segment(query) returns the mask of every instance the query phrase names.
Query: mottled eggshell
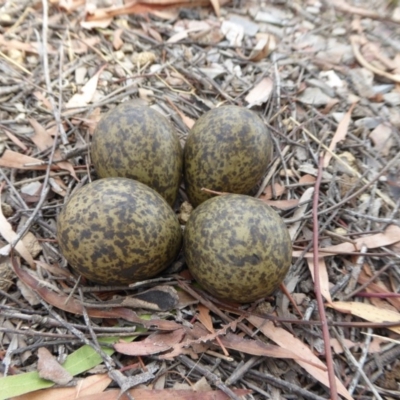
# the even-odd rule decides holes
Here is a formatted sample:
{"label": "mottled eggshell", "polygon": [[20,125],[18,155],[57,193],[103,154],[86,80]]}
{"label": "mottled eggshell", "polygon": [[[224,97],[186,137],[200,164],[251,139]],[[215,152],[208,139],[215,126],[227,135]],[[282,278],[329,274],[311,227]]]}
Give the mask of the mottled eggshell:
{"label": "mottled eggshell", "polygon": [[131,102],[126,102],[112,109],[104,115],[97,125],[92,139],[91,156],[94,167],[100,178],[111,177],[124,177],[137,180],[147,185],[162,195],[170,205],[173,205],[177,197],[182,175],[183,151],[175,129],[165,117],[148,106],[139,106]]}
{"label": "mottled eggshell", "polygon": [[251,302],[272,294],[277,287],[283,280],[291,264],[292,252],[291,240],[287,229],[282,219],[273,209],[262,201],[249,196],[233,194],[212,198],[203,203],[193,211],[186,225],[184,236],[184,251],[186,262],[191,273],[201,286],[214,296],[218,298],[240,303]]}
{"label": "mottled eggshell", "polygon": [[72,196],[59,215],[57,223],[57,237],[62,253],[73,268],[91,281],[107,285],[116,284],[128,284],[136,281],[150,278],[166,268],[174,259],[180,250],[182,238],[181,229],[177,218],[170,206],[158,193],[138,181],[124,178],[105,178],[93,182],[81,188]]}
{"label": "mottled eggshell", "polygon": [[262,178],[271,160],[273,145],[269,132],[260,118],[253,112],[245,108],[234,106],[225,106],[213,109],[199,118],[188,135],[184,150],[184,177],[186,190],[189,200],[195,207],[214,195],[201,190],[203,188],[210,189],[215,191],[242,194],[248,194]]}

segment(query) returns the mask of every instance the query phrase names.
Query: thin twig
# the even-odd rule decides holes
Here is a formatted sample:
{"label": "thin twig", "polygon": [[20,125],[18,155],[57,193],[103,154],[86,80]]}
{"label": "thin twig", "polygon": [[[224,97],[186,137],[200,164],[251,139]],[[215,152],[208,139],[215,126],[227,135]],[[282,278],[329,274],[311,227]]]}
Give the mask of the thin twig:
{"label": "thin twig", "polygon": [[338,396],[331,348],[329,331],[325,311],[323,299],[321,292],[319,269],[318,255],[319,239],[318,209],[319,199],[319,190],[322,177],[323,163],[323,157],[320,156],[318,167],[318,173],[315,185],[313,204],[313,251],[314,273],[314,289],[317,302],[323,336],[326,361],[328,372],[329,382],[331,393],[331,400],[338,400]]}

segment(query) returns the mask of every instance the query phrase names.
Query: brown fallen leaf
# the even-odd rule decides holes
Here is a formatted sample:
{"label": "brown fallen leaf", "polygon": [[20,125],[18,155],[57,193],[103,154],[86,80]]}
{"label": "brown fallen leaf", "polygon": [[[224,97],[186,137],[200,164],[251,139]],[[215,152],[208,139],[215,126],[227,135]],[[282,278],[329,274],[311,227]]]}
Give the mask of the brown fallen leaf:
{"label": "brown fallen leaf", "polygon": [[376,150],[381,154],[385,156],[388,156],[393,145],[394,145],[394,141],[393,137],[394,133],[392,128],[389,124],[381,123],[370,133],[369,137],[372,141]]}
{"label": "brown fallen leaf", "polygon": [[43,347],[38,349],[38,361],[37,370],[40,377],[44,379],[49,380],[59,385],[65,385],[73,379],[73,376],[58,363],[47,348]]}
{"label": "brown fallen leaf", "polygon": [[400,83],[400,74],[392,74],[378,68],[368,62],[361,53],[359,47],[361,41],[362,43],[362,38],[354,35],[350,37],[351,44],[354,54],[358,62],[365,68],[371,71],[375,74],[386,78],[394,82]]}
{"label": "brown fallen leaf", "polygon": [[[0,35],[0,47],[3,49],[14,49],[29,53],[38,54],[40,54],[39,49],[39,44],[37,43],[32,43],[22,42],[14,39],[10,40],[5,39],[4,35]],[[51,46],[47,43],[47,53],[50,54],[55,54],[56,50]]]}
{"label": "brown fallen leaf", "polygon": [[[360,251],[362,246],[366,246],[368,249],[377,248],[390,245],[395,243],[400,242],[400,227],[395,225],[389,225],[384,232],[367,236],[363,236],[355,239],[354,243],[345,242],[335,245],[319,249],[319,257],[325,257],[333,255],[351,253]],[[292,253],[294,258],[302,255],[302,250],[296,250]],[[313,257],[313,252],[304,253],[304,257]]]}
{"label": "brown fallen leaf", "polygon": [[[394,293],[387,289],[383,283],[379,281],[374,281],[376,282],[370,282],[366,290],[371,292],[378,293],[387,294]],[[400,312],[400,298],[391,297],[387,297],[386,300],[389,303],[394,307]],[[358,283],[362,284],[366,283],[369,279],[368,275],[363,271],[362,270],[358,278]]]}
{"label": "brown fallen leaf", "polygon": [[[152,12],[152,11],[163,10],[173,7],[173,8],[180,7],[194,7],[215,5],[215,0],[192,0],[154,0],[150,1],[142,0],[138,0],[133,2],[127,2],[127,5],[105,8],[101,8],[93,10],[89,13],[86,14],[85,20],[83,25],[86,29],[86,24],[97,20],[100,21],[105,21],[119,15],[140,14]],[[218,5],[220,6],[229,2],[231,0],[218,0]]]}
{"label": "brown fallen leaf", "polygon": [[337,143],[345,139],[348,131],[349,124],[351,120],[351,115],[356,103],[353,103],[348,110],[343,118],[338,125],[338,126],[330,144],[329,147],[330,152],[326,152],[324,156],[323,165],[325,169],[328,165],[332,157],[332,153],[336,148]]}
{"label": "brown fallen leaf", "polygon": [[61,388],[52,388],[40,390],[15,397],[11,400],[73,400],[80,399],[92,396],[96,396],[95,399],[99,400],[99,395],[108,387],[112,380],[108,376],[107,374],[98,374],[96,375],[92,375],[84,379],[79,379],[75,387]]}
{"label": "brown fallen leaf", "polygon": [[[40,151],[45,151],[53,146],[55,140],[45,128],[33,118],[28,118],[29,121],[34,130],[35,134],[31,136],[31,140],[33,141]],[[72,164],[68,161],[61,161],[56,163],[60,167],[58,168],[68,171],[78,182],[79,180],[74,169]],[[54,153],[54,160],[63,158],[60,150],[56,149]]]}
{"label": "brown fallen leaf", "polygon": [[[1,196],[0,198],[0,235],[10,244],[16,239],[17,233],[13,230],[11,225],[4,216],[1,205]],[[32,256],[24,244],[22,240],[19,240],[15,247],[18,252],[25,260],[29,264],[31,268],[35,268],[35,262]],[[0,196],[2,187],[0,185]]]}
{"label": "brown fallen leaf", "polygon": [[[210,333],[214,333],[215,331],[213,325],[212,319],[210,313],[210,309],[209,309],[205,306],[201,304],[200,303],[197,307],[199,313],[198,314],[197,318],[206,328]],[[223,352],[225,356],[229,356],[228,352],[223,345],[219,337],[217,335],[215,339],[216,340],[218,344],[222,349]]]}
{"label": "brown fallen leaf", "polygon": [[399,322],[399,327],[388,327],[387,329],[391,330],[396,333],[400,334],[400,313],[389,310],[376,307],[370,304],[363,303],[357,302],[344,302],[339,301],[330,303],[328,306],[340,312],[349,313],[364,319],[370,322],[380,323],[389,322]]}
{"label": "brown fallen leaf", "polygon": [[50,0],[50,4],[53,4],[68,12],[71,12],[77,9],[81,6],[85,4],[86,0]]}
{"label": "brown fallen leaf", "polygon": [[[48,303],[58,308],[71,313],[81,315],[83,314],[83,306],[79,301],[72,297],[55,292],[45,287],[32,275],[20,267],[19,262],[16,257],[12,256],[11,259],[11,264],[16,275],[28,286],[32,289],[43,299]],[[171,331],[183,328],[180,324],[170,321],[158,319],[146,320],[141,319],[134,311],[126,308],[120,307],[109,309],[100,309],[87,307],[86,310],[89,316],[97,318],[112,318],[110,319],[120,318],[139,324],[149,329],[157,329],[165,331]]]}
{"label": "brown fallen leaf", "polygon": [[[124,296],[121,301],[119,305],[124,307],[137,308],[141,308],[149,310],[158,311],[169,311],[176,308],[178,304],[179,300],[178,294],[175,288],[167,285],[160,285],[151,288],[143,292],[137,294],[133,296]],[[105,305],[107,307],[107,301]]]}
{"label": "brown fallen leaf", "polygon": [[127,343],[123,342],[116,343],[114,346],[115,350],[123,354],[134,356],[143,356],[156,354],[164,352],[171,349],[173,345],[179,343],[183,338],[185,334],[185,329],[178,329],[170,333],[156,333],[149,336],[145,339],[141,341]]}
{"label": "brown fallen leaf", "polygon": [[311,183],[315,183],[317,177],[307,174],[300,177],[299,182],[300,184]]}
{"label": "brown fallen leaf", "polygon": [[82,88],[80,92],[73,95],[64,107],[68,108],[78,108],[87,106],[91,102],[96,91],[99,77],[107,65],[103,65],[88,81]]}
{"label": "brown fallen leaf", "polygon": [[297,207],[300,202],[299,199],[291,199],[287,200],[266,200],[265,203],[273,207],[275,207],[282,210],[288,210]]}
{"label": "brown fallen leaf", "polygon": [[[293,349],[302,360],[295,359],[296,362],[302,367],[312,376],[327,387],[329,387],[329,380],[327,370],[325,364],[316,356],[314,354],[308,346],[304,343],[282,328],[275,326],[273,322],[256,316],[251,316],[246,319],[257,328],[267,337],[282,347],[282,349]],[[346,389],[339,379],[336,378],[337,392],[349,400],[353,400],[353,398]],[[308,362],[302,361],[307,360]]]}
{"label": "brown fallen leaf", "polygon": [[[330,343],[331,346],[335,354],[342,354],[344,351],[342,346],[339,341],[335,338],[331,338]],[[344,338],[343,339],[344,343],[345,343],[347,348],[350,349],[356,346],[361,346],[357,343],[355,343],[348,339]]]}
{"label": "brown fallen leaf", "polygon": [[[228,396],[220,390],[205,391],[197,392],[193,390],[161,389],[160,390],[154,389],[132,389],[128,391],[132,398],[140,400],[157,400],[161,399],[166,400],[228,400]],[[130,400],[126,393],[122,395],[120,389],[112,389],[96,395],[85,396],[76,398],[76,400]],[[252,393],[252,390],[243,389],[231,389],[238,396],[243,396]]]}
{"label": "brown fallen leaf", "polygon": [[19,147],[25,152],[29,149],[28,148],[23,142],[19,140],[19,138],[15,136],[12,132],[3,127],[2,126],[2,130],[6,135],[13,143]]}
{"label": "brown fallen leaf", "polygon": [[268,185],[265,189],[263,193],[259,198],[265,201],[266,200],[270,200],[276,196],[280,196],[286,192],[286,188],[278,183],[274,183],[273,185]]}
{"label": "brown fallen leaf", "polygon": [[273,90],[274,84],[271,78],[267,77],[263,78],[253,89],[252,88],[245,98],[245,100],[248,104],[248,108],[258,105],[260,105],[268,101],[270,97]]}
{"label": "brown fallen leaf", "polygon": [[[43,164],[42,160],[32,157],[10,150],[6,149],[0,158],[0,167],[20,169],[27,170],[44,170],[48,167]],[[60,169],[55,164],[51,169]]]}
{"label": "brown fallen leaf", "polygon": [[122,32],[123,34],[123,29],[121,28],[114,30],[112,45],[113,43],[113,47],[115,50],[119,50],[122,47],[124,43],[122,39],[121,38]]}
{"label": "brown fallen leaf", "polygon": [[276,45],[276,39],[274,35],[267,33],[256,33],[256,37],[258,41],[248,57],[242,54],[240,50],[237,51],[240,57],[246,60],[253,61],[257,62],[269,56],[274,49],[275,51]]}
{"label": "brown fallen leaf", "polygon": [[[329,278],[325,261],[323,257],[319,257],[318,260],[318,264],[320,281],[321,293],[329,304],[333,301],[332,300],[329,289],[330,288],[329,283]],[[313,281],[315,282],[314,273],[314,264],[313,257],[308,257],[306,258],[308,265]]]}

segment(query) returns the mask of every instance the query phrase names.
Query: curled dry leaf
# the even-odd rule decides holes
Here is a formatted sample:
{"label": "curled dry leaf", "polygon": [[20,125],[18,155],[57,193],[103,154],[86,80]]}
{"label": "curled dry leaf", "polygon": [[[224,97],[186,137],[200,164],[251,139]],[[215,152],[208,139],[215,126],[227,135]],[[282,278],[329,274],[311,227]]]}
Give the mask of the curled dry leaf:
{"label": "curled dry leaf", "polygon": [[361,53],[359,47],[360,43],[364,40],[361,37],[353,35],[350,39],[352,46],[353,51],[356,58],[359,63],[365,68],[377,75],[382,76],[396,83],[400,83],[400,74],[392,74],[378,68],[368,62]]}
{"label": "curled dry leaf", "polygon": [[385,156],[389,155],[391,149],[394,144],[392,127],[387,124],[381,123],[370,133],[369,137],[373,142],[376,150],[381,154]]}
{"label": "curled dry leaf", "polygon": [[348,131],[348,127],[351,120],[351,115],[353,110],[355,106],[355,103],[353,103],[347,112],[344,117],[340,122],[329,146],[329,149],[331,152],[326,152],[324,156],[323,165],[325,168],[329,165],[329,161],[330,161],[332,157],[331,153],[335,150],[337,143],[345,139],[346,135]]}
{"label": "curled dry leaf", "polygon": [[68,108],[75,108],[84,107],[88,105],[92,100],[94,96],[95,92],[97,88],[98,80],[101,74],[106,67],[104,64],[89,80],[81,89],[81,93],[77,93],[72,96],[65,106]]}
{"label": "curled dry leaf", "polygon": [[272,80],[269,76],[261,80],[247,95],[245,98],[245,102],[249,103],[247,107],[250,108],[257,105],[260,105],[268,101],[271,95],[274,85]]}
{"label": "curled dry leaf", "polygon": [[61,385],[65,385],[73,379],[73,376],[59,364],[46,347],[42,347],[38,349],[38,372],[40,377],[51,381],[57,384]]}
{"label": "curled dry leaf", "polygon": [[[0,234],[10,245],[17,237],[17,235],[12,228],[11,224],[7,220],[3,214],[1,206],[1,196],[0,198]],[[26,247],[22,240],[19,240],[15,246],[15,248],[18,252],[32,268],[35,268],[35,264],[34,260],[32,256]],[[0,249],[3,251],[0,255],[8,255],[10,250],[9,245]],[[1,195],[1,189],[0,194]]]}
{"label": "curled dry leaf", "polygon": [[255,46],[252,50],[249,56],[245,56],[239,49],[237,51],[240,57],[246,60],[253,61],[260,61],[268,56],[275,50],[276,46],[276,39],[274,35],[266,33],[256,33],[257,42]]}

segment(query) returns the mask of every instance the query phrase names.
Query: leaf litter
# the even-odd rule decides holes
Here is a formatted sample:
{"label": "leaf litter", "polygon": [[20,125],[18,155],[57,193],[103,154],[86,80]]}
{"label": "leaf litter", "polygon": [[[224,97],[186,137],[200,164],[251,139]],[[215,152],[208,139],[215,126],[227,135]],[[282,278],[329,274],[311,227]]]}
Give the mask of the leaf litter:
{"label": "leaf litter", "polygon": [[[136,398],[265,398],[265,393],[316,398],[384,397],[392,386],[387,376],[400,353],[398,292],[400,277],[398,258],[400,165],[399,146],[400,111],[398,43],[392,39],[399,34],[400,6],[390,0],[377,2],[333,1],[330,7],[316,0],[271,4],[214,0],[182,1],[95,2],[52,0],[28,7],[26,2],[8,3],[2,7],[0,39],[1,96],[0,117],[0,179],[2,183],[0,222],[0,263],[6,284],[2,286],[1,335],[4,374],[0,398],[47,398],[118,399],[123,385],[113,372],[129,371],[129,365],[139,365],[138,377],[154,362],[163,367],[164,387],[154,390],[151,379],[138,388],[126,389]],[[287,223],[294,246],[293,265],[285,281],[288,290],[252,305],[222,304],[193,287],[180,259],[171,268],[166,287],[156,279],[129,287],[98,287],[81,280],[64,264],[55,239],[55,221],[61,206],[76,188],[94,178],[87,145],[102,113],[128,99],[138,99],[166,114],[176,126],[182,143],[194,122],[210,108],[227,103],[240,105],[256,111],[270,128],[277,145],[272,165],[258,190],[258,196],[277,210]],[[314,282],[315,267],[329,322],[330,343],[337,343],[334,355],[324,358]],[[320,155],[324,159],[318,209],[312,205]],[[53,387],[58,366],[68,372],[60,382],[64,386],[69,378],[72,387]],[[385,338],[371,350],[366,334],[373,330]],[[319,226],[318,246],[313,249],[312,224],[316,218]],[[108,348],[95,343],[106,334],[115,337]],[[204,378],[210,386],[203,392],[196,392],[193,387]],[[330,388],[329,365],[334,365],[336,389]],[[99,364],[110,373],[99,375],[89,370]],[[183,390],[174,386],[183,379],[191,384]],[[29,244],[33,239],[41,245],[34,252]],[[136,334],[135,342],[127,343],[124,336]],[[368,372],[349,379],[355,369]],[[21,237],[13,252],[8,244]],[[70,368],[71,356],[78,368]],[[289,301],[276,300],[287,294]],[[317,267],[312,259],[318,251]],[[20,348],[12,335],[18,335]]]}

